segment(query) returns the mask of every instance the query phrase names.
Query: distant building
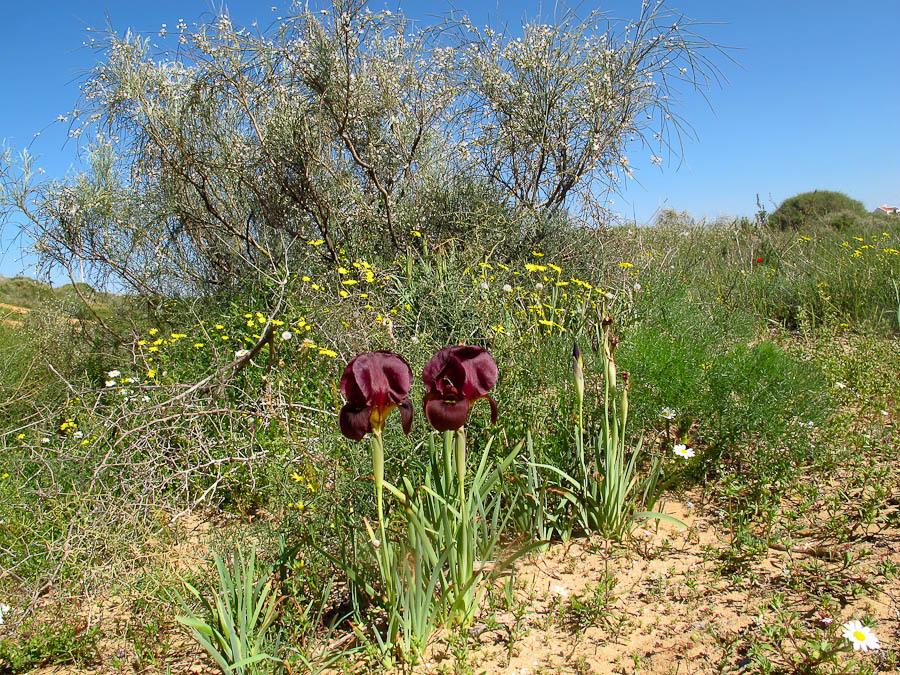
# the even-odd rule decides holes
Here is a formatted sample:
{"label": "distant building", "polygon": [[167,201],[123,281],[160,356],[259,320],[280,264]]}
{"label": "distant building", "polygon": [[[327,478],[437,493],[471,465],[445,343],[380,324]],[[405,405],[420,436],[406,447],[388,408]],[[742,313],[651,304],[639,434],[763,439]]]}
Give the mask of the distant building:
{"label": "distant building", "polygon": [[874,211],[874,213],[887,214],[892,215],[896,215],[900,214],[900,207],[896,206],[890,206],[885,205],[877,207]]}

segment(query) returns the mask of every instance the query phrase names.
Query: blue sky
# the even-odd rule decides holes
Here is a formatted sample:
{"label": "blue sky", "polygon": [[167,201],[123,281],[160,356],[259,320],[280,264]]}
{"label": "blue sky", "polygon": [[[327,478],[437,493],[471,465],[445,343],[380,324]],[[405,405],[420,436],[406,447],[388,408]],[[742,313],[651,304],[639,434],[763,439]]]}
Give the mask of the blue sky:
{"label": "blue sky", "polygon": [[[811,189],[838,189],[863,202],[869,210],[883,203],[900,205],[900,1],[870,0],[850,3],[836,0],[667,0],[665,4],[709,25],[699,30],[712,41],[735,48],[731,53],[740,65],[718,60],[730,83],[708,92],[709,105],[699,94],[686,96],[679,110],[695,130],[697,140],[686,144],[683,162],[652,167],[647,150],[630,155],[636,177],[612,208],[640,223],[650,222],[660,207],[688,211],[696,218],[754,214],[757,193],[770,210],[783,199]],[[108,17],[119,32],[129,27],[150,34],[183,19],[189,23],[207,18],[216,5],[205,0],[79,0],[7,0],[0,4],[0,73],[0,141],[19,151],[26,147],[39,156],[38,165],[50,175],[63,176],[75,161],[76,146],[66,142],[65,125],[53,124],[57,116],[71,110],[78,97],[78,82],[96,61],[97,55],[82,46],[88,27],[104,28]],[[540,2],[470,2],[455,0],[454,5],[480,24],[497,18],[514,28],[522,17],[539,14]],[[0,275],[33,274],[32,258],[13,218],[0,235]],[[225,3],[235,23],[265,25],[279,14],[285,2],[237,0]],[[449,9],[448,2],[371,2],[372,8],[400,9],[410,17],[426,20]],[[638,13],[640,0],[616,0],[595,5],[618,16],[631,17]],[[582,12],[596,6],[585,1]]]}

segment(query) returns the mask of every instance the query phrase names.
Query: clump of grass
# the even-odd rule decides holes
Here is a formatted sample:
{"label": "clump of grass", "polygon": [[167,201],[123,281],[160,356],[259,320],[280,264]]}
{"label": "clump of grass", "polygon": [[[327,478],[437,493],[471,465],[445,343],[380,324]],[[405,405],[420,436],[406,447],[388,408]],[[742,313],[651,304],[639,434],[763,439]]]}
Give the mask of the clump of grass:
{"label": "clump of grass", "polygon": [[27,673],[41,666],[58,665],[75,665],[83,667],[98,663],[100,657],[98,646],[101,634],[97,626],[89,627],[86,618],[71,615],[58,608],[50,616],[36,615],[27,618],[18,630],[15,638],[9,637],[0,639],[0,668],[3,672],[18,673]]}

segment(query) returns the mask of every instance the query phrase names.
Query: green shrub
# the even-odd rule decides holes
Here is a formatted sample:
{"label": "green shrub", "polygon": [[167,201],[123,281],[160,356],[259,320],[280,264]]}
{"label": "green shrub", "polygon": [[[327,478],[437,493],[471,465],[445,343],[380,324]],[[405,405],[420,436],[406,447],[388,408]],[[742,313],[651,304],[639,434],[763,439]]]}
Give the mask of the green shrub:
{"label": "green shrub", "polygon": [[27,673],[40,666],[72,664],[83,666],[94,664],[99,660],[98,643],[100,636],[99,627],[89,627],[86,618],[59,613],[53,616],[34,616],[26,620],[14,636],[0,639],[0,673]]}
{"label": "green shrub", "polygon": [[[815,366],[797,359],[769,341],[754,341],[755,321],[747,311],[730,310],[721,302],[705,303],[693,298],[689,289],[674,283],[638,305],[638,320],[631,326],[619,349],[621,366],[632,373],[631,415],[637,429],[669,430],[673,424],[679,441],[703,447],[696,465],[710,469],[737,460],[745,447],[761,452],[777,443],[802,447],[810,429],[821,421],[828,410],[828,391],[823,377]],[[754,475],[770,474],[769,454],[754,464]],[[671,423],[661,416],[669,408],[674,416]]]}
{"label": "green shrub", "polygon": [[839,229],[852,225],[852,215],[865,215],[865,209],[862,203],[849,197],[841,192],[818,190],[797,195],[786,200],[769,216],[769,224],[782,230],[793,228],[797,229],[806,224],[812,219],[819,218],[840,212],[841,216],[832,220],[831,225]]}

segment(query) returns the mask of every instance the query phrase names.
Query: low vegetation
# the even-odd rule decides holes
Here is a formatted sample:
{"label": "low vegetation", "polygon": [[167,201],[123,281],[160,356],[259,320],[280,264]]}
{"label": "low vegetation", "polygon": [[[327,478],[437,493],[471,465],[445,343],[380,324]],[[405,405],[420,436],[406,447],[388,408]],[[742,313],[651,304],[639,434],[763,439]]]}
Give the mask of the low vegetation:
{"label": "low vegetation", "polygon": [[[699,554],[710,577],[740,583],[771,555],[783,555],[799,577],[785,576],[765,597],[821,609],[836,622],[866,617],[886,646],[894,640],[890,621],[853,612],[859,601],[892,587],[897,574],[877,552],[896,527],[896,442],[891,433],[897,413],[897,310],[892,246],[900,229],[886,218],[878,228],[844,233],[780,233],[734,224],[576,232],[520,259],[494,257],[477,247],[429,243],[393,262],[344,258],[332,272],[298,270],[279,295],[167,302],[150,314],[135,303],[109,321],[110,332],[87,320],[72,331],[52,303],[5,333],[3,383],[8,395],[0,510],[8,565],[2,581],[9,629],[0,654],[17,671],[57,660],[114,665],[97,631],[66,636],[48,629],[51,613],[70,612],[69,627],[85,616],[94,622],[111,596],[125,604],[113,630],[124,653],[148,665],[166,663],[182,645],[171,600],[182,597],[181,616],[222,623],[234,609],[218,608],[206,620],[180,584],[189,582],[201,598],[208,583],[273,583],[267,629],[252,670],[363,662],[405,664],[431,659],[439,626],[491,625],[493,597],[510,569],[527,570],[534,552],[595,533],[613,542],[617,555],[666,558],[666,542],[634,538],[653,518],[679,538],[670,505],[692,501],[720,539]],[[499,366],[497,424],[491,423],[488,403],[474,403],[467,429],[466,508],[479,513],[471,557],[447,567],[460,525],[447,520],[445,539],[409,544],[413,532],[435,531],[444,508],[460,513],[454,485],[442,468],[454,441],[428,430],[419,405],[421,385],[410,382],[416,422],[408,438],[390,416],[384,428],[384,521],[379,525],[369,452],[338,433],[339,383],[344,365],[357,353],[382,349],[401,354],[416,374],[443,344],[483,345]],[[726,661],[734,653],[785,668],[828,637],[828,625],[783,609],[759,608],[789,631],[716,637],[708,647]],[[591,592],[560,606],[560,626],[593,624],[610,631],[627,611]],[[246,540],[256,542],[256,555],[233,572],[204,563],[207,549],[231,558]],[[421,560],[422,589],[387,576],[429,549],[436,558]],[[826,663],[885,668],[886,661],[846,660],[839,638],[817,652]],[[406,594],[415,591],[430,613],[409,626]],[[31,354],[54,357],[26,376],[12,366]],[[572,341],[580,345],[583,386],[573,377]],[[795,516],[814,508],[825,514],[811,529]],[[461,635],[460,668],[478,646]],[[615,431],[622,455],[609,455],[603,438]],[[770,299],[776,289],[793,300],[790,313]],[[393,541],[392,562],[372,556]],[[471,599],[453,601],[455,587],[470,588]],[[508,602],[527,602],[517,581]],[[586,256],[585,237],[604,254]],[[492,570],[476,572],[483,560],[498,561]],[[810,263],[821,270],[815,285],[808,276]],[[451,582],[450,569],[470,570]],[[78,588],[79,605],[64,602]],[[611,362],[627,381],[609,374]],[[837,471],[841,485],[823,479]],[[607,492],[620,479],[622,492]]]}
{"label": "low vegetation", "polygon": [[0,673],[24,673],[50,664],[101,672],[295,673],[300,672],[642,672],[882,673],[898,671],[898,416],[900,412],[900,222],[815,193],[755,219],[702,223],[669,211],[653,227],[614,226],[606,221],[602,191],[630,175],[624,138],[640,136],[660,154],[668,143],[672,83],[715,83],[721,50],[692,33],[691,22],[655,3],[628,25],[567,13],[555,24],[527,23],[520,36],[474,27],[461,15],[422,31],[395,15],[338,2],[324,13],[302,9],[261,32],[236,28],[225,15],[194,29],[179,24],[175,56],[129,34],[107,36],[72,133],[85,136],[86,170],[67,179],[35,183],[32,158],[0,162],[1,206],[25,215],[43,265],[73,274],[78,264],[102,294],[81,283],[55,290],[27,279],[0,280]]}

